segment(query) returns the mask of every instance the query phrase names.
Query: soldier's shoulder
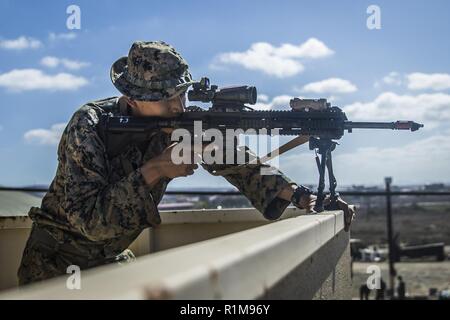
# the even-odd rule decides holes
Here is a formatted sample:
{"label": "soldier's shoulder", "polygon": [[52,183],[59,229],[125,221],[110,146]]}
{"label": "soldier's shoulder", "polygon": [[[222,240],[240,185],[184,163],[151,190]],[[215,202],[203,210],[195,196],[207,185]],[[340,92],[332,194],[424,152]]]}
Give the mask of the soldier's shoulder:
{"label": "soldier's shoulder", "polygon": [[83,105],[77,110],[74,113],[69,123],[69,126],[94,126],[98,123],[99,119],[102,114],[112,113],[116,113],[118,106],[117,102],[118,98],[116,97],[107,98],[88,102]]}
{"label": "soldier's shoulder", "polygon": [[84,109],[94,108],[102,112],[110,113],[116,113],[119,111],[119,107],[118,102],[119,98],[117,97],[111,97],[107,98],[93,101],[91,101],[83,105],[80,109],[86,108]]}
{"label": "soldier's shoulder", "polygon": [[80,143],[90,136],[94,136],[98,134],[97,129],[97,125],[102,114],[105,114],[113,111],[117,104],[117,97],[113,97],[100,100],[91,101],[82,105],[79,109],[75,111],[67,125],[62,137],[63,140],[69,139],[70,140],[74,140]]}

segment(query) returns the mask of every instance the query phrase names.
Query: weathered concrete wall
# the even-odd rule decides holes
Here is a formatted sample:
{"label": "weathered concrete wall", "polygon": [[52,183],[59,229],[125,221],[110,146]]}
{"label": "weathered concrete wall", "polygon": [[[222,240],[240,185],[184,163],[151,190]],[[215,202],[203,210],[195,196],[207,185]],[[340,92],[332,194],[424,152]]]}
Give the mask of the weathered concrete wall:
{"label": "weathered concrete wall", "polygon": [[17,277],[17,272],[22,256],[23,251],[30,232],[31,222],[28,217],[23,217],[15,216],[13,217],[0,217],[0,290],[17,286],[18,282]]}
{"label": "weathered concrete wall", "polygon": [[[138,238],[131,244],[130,248],[137,257],[151,253],[202,241],[244,230],[270,223],[271,222],[263,218],[261,214],[254,209],[225,209],[221,210],[190,210],[161,212],[162,224],[157,228],[144,230]],[[31,229],[31,221],[28,216],[13,215],[15,216],[0,216],[0,290],[18,286],[17,274],[23,251]],[[283,219],[295,216],[303,212],[295,208],[291,208],[283,214]]]}
{"label": "weathered concrete wall", "polygon": [[266,292],[267,293],[259,298],[264,299],[299,299],[303,300],[320,299],[328,300],[337,299],[351,299],[351,276],[350,272],[351,262],[350,257],[349,234],[342,230],[334,238],[329,241],[312,255],[288,274],[278,283]]}
{"label": "weathered concrete wall", "polygon": [[[352,299],[351,257],[350,253],[349,234],[341,231],[337,236],[332,246],[325,246],[315,255],[320,265],[321,265],[332,270],[319,289],[314,296],[313,299],[329,300],[333,299],[348,300]],[[344,249],[339,257],[339,252],[343,247]],[[312,270],[311,275],[314,275],[314,270]],[[336,260],[336,262],[333,268],[333,264]]]}
{"label": "weathered concrete wall", "polygon": [[[343,231],[343,213],[338,211],[316,215],[298,216],[299,210],[288,209],[283,220],[269,223],[255,210],[220,210],[189,212],[175,212],[164,215],[162,226],[140,237],[142,243],[134,250],[158,252],[141,256],[137,262],[122,266],[113,265],[82,271],[82,290],[69,290],[65,288],[66,276],[27,287],[1,293],[0,298],[27,299],[33,298],[56,299],[162,299],[249,299],[258,298],[283,299],[350,299],[350,268],[348,240],[349,235]],[[243,230],[244,226],[251,228]]]}
{"label": "weathered concrete wall", "polygon": [[[142,256],[153,252],[160,251],[225,235],[269,223],[261,214],[254,209],[241,210],[237,209],[223,210],[190,210],[161,212],[163,223],[157,228],[144,230],[130,247],[136,256]],[[16,216],[0,216],[0,290],[17,286],[18,282],[16,276],[24,248],[31,229],[31,220],[26,215]],[[292,208],[283,215],[283,219],[297,215],[302,211]]]}

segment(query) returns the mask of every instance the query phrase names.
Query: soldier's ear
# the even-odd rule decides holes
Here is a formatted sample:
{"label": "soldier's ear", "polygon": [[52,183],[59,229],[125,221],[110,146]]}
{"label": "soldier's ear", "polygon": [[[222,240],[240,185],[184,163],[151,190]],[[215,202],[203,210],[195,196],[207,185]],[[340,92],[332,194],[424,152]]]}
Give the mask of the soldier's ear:
{"label": "soldier's ear", "polygon": [[128,105],[129,105],[134,108],[137,108],[138,107],[136,101],[129,98],[130,97],[125,97]]}

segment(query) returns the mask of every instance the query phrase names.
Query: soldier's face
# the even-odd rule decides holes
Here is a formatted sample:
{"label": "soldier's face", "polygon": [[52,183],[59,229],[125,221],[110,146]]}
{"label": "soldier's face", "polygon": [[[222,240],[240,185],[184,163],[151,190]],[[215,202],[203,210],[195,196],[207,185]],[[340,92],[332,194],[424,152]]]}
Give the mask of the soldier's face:
{"label": "soldier's face", "polygon": [[168,117],[172,117],[184,112],[184,109],[186,101],[186,97],[184,93],[180,95],[168,100],[156,101],[130,101],[129,103],[133,109],[133,115],[138,116],[151,116]]}

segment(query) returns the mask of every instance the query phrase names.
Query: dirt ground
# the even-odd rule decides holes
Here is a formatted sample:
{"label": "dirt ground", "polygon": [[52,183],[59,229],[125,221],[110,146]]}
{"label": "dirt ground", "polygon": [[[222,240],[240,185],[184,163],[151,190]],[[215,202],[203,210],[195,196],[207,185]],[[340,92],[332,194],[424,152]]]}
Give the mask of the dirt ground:
{"label": "dirt ground", "polygon": [[[393,224],[394,234],[398,233],[400,242],[411,244],[421,244],[437,242],[443,242],[447,245],[450,245],[450,205],[437,203],[433,205],[422,205],[406,206],[393,209]],[[378,208],[370,214],[362,210],[352,225],[351,237],[361,239],[367,244],[384,244],[387,242],[386,231],[386,214],[384,208]]]}
{"label": "dirt ground", "polygon": [[[450,289],[450,261],[444,261],[442,262],[404,262],[396,263],[395,266],[397,274],[402,276],[406,284],[406,288],[407,296],[428,296],[430,288],[435,288],[439,290]],[[359,289],[361,284],[365,283],[369,275],[365,272],[370,265],[376,265],[380,267],[383,279],[389,287],[388,266],[386,262],[381,263],[365,262],[353,262],[353,297],[359,299]],[[374,299],[375,295],[375,292],[371,292],[369,299]]]}

